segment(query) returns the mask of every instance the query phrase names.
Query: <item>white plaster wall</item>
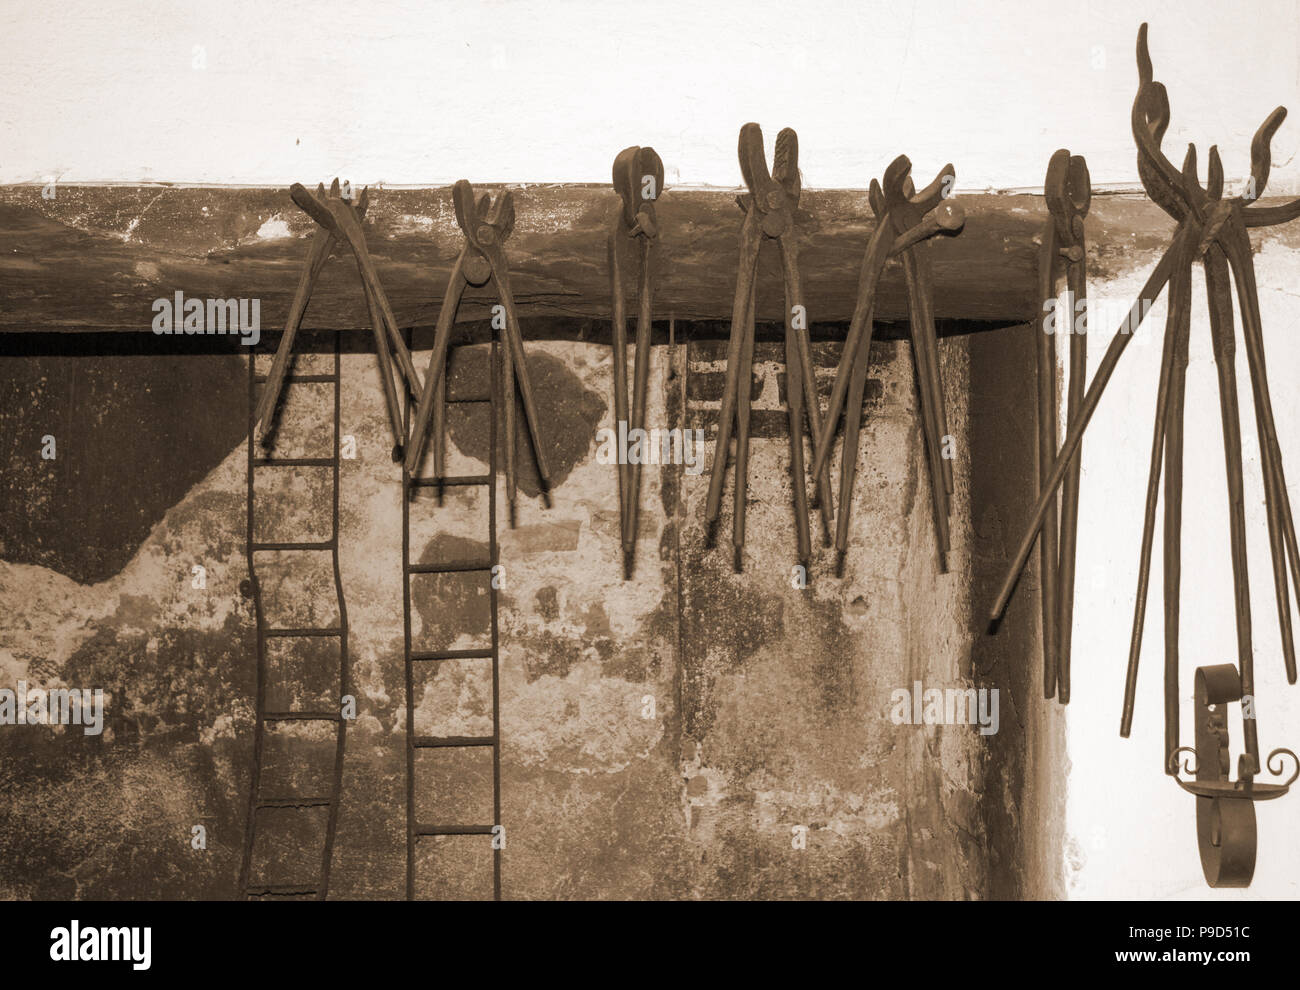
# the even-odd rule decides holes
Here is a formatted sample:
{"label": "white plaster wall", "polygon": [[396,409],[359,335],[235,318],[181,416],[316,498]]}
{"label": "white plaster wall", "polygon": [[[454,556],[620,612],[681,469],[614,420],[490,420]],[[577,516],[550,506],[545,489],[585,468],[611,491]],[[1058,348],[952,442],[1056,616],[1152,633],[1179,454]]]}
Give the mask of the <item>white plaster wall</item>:
{"label": "white plaster wall", "polygon": [[[1084,447],[1072,684],[1066,736],[1071,760],[1067,812],[1067,889],[1072,897],[1203,898],[1300,898],[1300,805],[1297,794],[1256,805],[1259,842],[1254,884],[1246,891],[1210,891],[1203,882],[1196,840],[1194,799],[1163,774],[1163,635],[1162,496],[1157,525],[1133,729],[1128,741],[1118,736],[1134,601],[1166,306],[1163,296],[1129,346],[1089,428]],[[1193,677],[1196,666],[1237,661],[1226,486],[1217,375],[1211,347],[1203,278],[1199,266],[1194,276],[1192,333],[1187,385],[1181,609],[1181,744],[1193,745]],[[1237,373],[1242,433],[1258,723],[1262,756],[1279,746],[1300,750],[1300,688],[1287,685],[1282,661],[1250,381],[1238,317]],[[1300,310],[1295,289],[1300,250],[1269,241],[1256,257],[1271,395],[1292,507],[1300,506],[1300,392],[1293,371],[1300,363]],[[1132,274],[1090,285],[1090,303],[1130,304],[1156,261],[1154,257],[1136,257]],[[1095,368],[1116,327],[1095,325],[1089,332],[1090,365]],[[1239,705],[1229,715],[1234,777],[1241,744]]]}
{"label": "white plaster wall", "polygon": [[[1137,182],[1127,117],[1135,89],[1134,42],[1138,22],[1150,20],[1157,76],[1170,87],[1174,116],[1167,145],[1219,142],[1229,178],[1247,175],[1249,136],[1275,104],[1295,101],[1300,75],[1300,18],[1294,0],[1233,3],[1123,0],[1065,3],[1039,0],[896,2],[882,0],[601,2],[597,0],[488,0],[465,2],[298,0],[171,3],[142,0],[10,1],[0,45],[0,181],[153,181],[283,185],[343,175],[361,183],[437,184],[455,181],[608,181],[613,154],[628,144],[652,144],[666,161],[670,182],[739,185],[735,146],[740,124],[760,121],[770,142],[782,125],[798,129],[807,186],[862,188],[898,153],[907,152],[925,176],[952,159],[961,189],[1038,187],[1051,152],[1063,144],[1087,155],[1096,184]],[[1300,188],[1300,123],[1291,123],[1275,141],[1275,191]]]}
{"label": "white plaster wall", "polygon": [[[363,183],[440,184],[464,177],[477,181],[608,181],[613,154],[630,143],[655,145],[674,184],[738,185],[735,144],[740,123],[759,120],[771,141],[782,125],[797,128],[808,187],[863,187],[899,152],[909,153],[923,178],[951,159],[962,190],[1040,187],[1049,153],[1063,145],[1087,156],[1096,186],[1136,186],[1128,113],[1136,85],[1133,49],[1138,22],[1149,19],[1156,76],[1169,87],[1174,119],[1165,144],[1176,161],[1185,142],[1218,143],[1230,181],[1247,175],[1252,131],[1277,103],[1300,104],[1300,12],[1293,0],[1233,4],[1135,0],[894,3],[872,0],[611,3],[546,0],[425,4],[401,0],[169,3],[73,0],[42,4],[8,3],[0,48],[0,181],[169,182],[287,185],[341,176]],[[1202,896],[1192,801],[1161,774],[1159,550],[1133,739],[1117,735],[1163,316],[1162,306],[1117,373],[1085,444],[1073,702],[1069,711],[1070,780],[1068,880],[1074,896]],[[1215,380],[1198,280],[1188,411],[1188,447],[1184,595],[1185,735],[1190,742],[1191,669],[1234,657],[1226,512]],[[1300,262],[1295,252],[1273,244],[1259,260],[1275,407],[1295,505],[1300,508],[1300,396],[1291,383],[1300,355],[1294,287]],[[1300,745],[1300,690],[1286,688],[1281,673],[1255,446],[1247,465],[1262,745]],[[1300,868],[1300,797],[1259,806],[1260,862],[1253,888],[1214,897],[1296,897]],[[1300,192],[1300,121],[1291,121],[1275,139],[1272,193]],[[1154,258],[1133,258],[1134,273],[1093,287],[1097,297],[1135,293]],[[1090,349],[1099,357],[1110,328],[1098,327]],[[1253,417],[1246,399],[1242,427],[1253,443]]]}

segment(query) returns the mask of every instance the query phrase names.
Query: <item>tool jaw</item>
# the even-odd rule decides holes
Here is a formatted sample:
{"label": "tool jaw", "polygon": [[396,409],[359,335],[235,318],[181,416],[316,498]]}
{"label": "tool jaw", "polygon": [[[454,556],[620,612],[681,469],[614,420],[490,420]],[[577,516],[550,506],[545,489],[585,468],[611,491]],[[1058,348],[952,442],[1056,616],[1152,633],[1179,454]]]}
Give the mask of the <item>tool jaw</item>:
{"label": "tool jaw", "polygon": [[491,277],[494,267],[504,267],[503,245],[514,230],[515,213],[512,193],[508,189],[498,193],[495,200],[486,192],[476,196],[471,183],[463,179],[456,182],[452,191],[453,205],[458,225],[466,238],[469,248],[462,268],[465,279],[472,285],[483,285]]}
{"label": "tool jaw", "polygon": [[664,187],[664,167],[659,155],[650,147],[631,146],[619,153],[614,162],[612,172],[612,182],[622,201],[622,207],[619,219],[622,231],[628,236],[642,236],[652,239],[657,238],[658,228],[655,211],[655,204]]}
{"label": "tool jaw", "polygon": [[748,194],[736,200],[745,212],[755,211],[763,234],[776,239],[791,231],[802,188],[798,164],[798,141],[796,131],[785,127],[778,135],[775,147],[772,172],[768,170],[760,125],[750,122],[741,127],[738,143],[738,158]]}
{"label": "tool jaw", "polygon": [[1300,217],[1300,198],[1278,207],[1263,208],[1251,205],[1262,196],[1271,172],[1271,141],[1286,117],[1286,108],[1280,106],[1270,113],[1254,134],[1251,144],[1251,179],[1249,188],[1240,196],[1222,200],[1223,184],[1222,165],[1216,148],[1211,150],[1208,188],[1201,188],[1195,178],[1195,148],[1190,145],[1183,169],[1177,169],[1161,150],[1161,141],[1170,121],[1170,107],[1166,88],[1155,80],[1148,44],[1148,26],[1144,22],[1138,31],[1137,52],[1139,87],[1131,112],[1131,127],[1138,149],[1139,176],[1147,195],[1169,215],[1180,222],[1190,216],[1198,222],[1206,222],[1206,206],[1221,201],[1243,211],[1243,222],[1249,227],[1273,226]]}
{"label": "tool jaw", "polygon": [[358,223],[368,208],[368,187],[364,188],[355,201],[342,197],[340,182],[336,176],[327,194],[324,184],[319,184],[314,194],[297,182],[290,186],[290,198],[319,225],[336,237],[343,238],[347,236],[342,226],[344,211],[351,220]]}
{"label": "tool jaw", "polygon": [[925,222],[927,214],[936,212],[943,204],[950,208],[943,210],[932,233],[960,230],[964,222],[964,211],[958,206],[946,203],[955,180],[955,168],[949,163],[942,168],[931,183],[917,193],[910,175],[912,164],[907,155],[899,155],[887,167],[881,181],[871,180],[868,196],[873,210],[882,222],[887,216],[896,234],[901,235]]}
{"label": "tool jaw", "polygon": [[1084,240],[1084,219],[1089,211],[1091,195],[1090,177],[1085,159],[1081,156],[1074,156],[1066,149],[1059,149],[1050,158],[1044,189],[1044,198],[1055,225],[1058,242],[1073,262],[1081,260]]}

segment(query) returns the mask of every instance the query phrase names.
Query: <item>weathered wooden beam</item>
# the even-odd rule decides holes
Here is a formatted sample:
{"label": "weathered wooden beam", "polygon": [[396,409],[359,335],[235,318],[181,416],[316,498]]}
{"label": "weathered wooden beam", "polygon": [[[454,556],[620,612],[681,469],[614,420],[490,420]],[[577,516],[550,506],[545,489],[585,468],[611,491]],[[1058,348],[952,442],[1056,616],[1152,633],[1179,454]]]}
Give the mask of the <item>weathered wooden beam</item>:
{"label": "weathered wooden beam", "polygon": [[[188,298],[259,298],[264,331],[281,327],[314,224],[290,202],[287,190],[214,187],[59,186],[48,200],[37,185],[0,187],[0,331],[116,329],[149,332],[153,300],[182,291]],[[618,196],[606,186],[514,186],[517,224],[507,248],[513,273],[513,288],[523,316],[609,317],[605,237]],[[961,235],[934,239],[935,309],[940,319],[1024,322],[1036,313],[1035,244],[1045,213],[1040,196],[979,194],[958,197],[968,219]],[[659,202],[660,238],[655,316],[692,320],[729,319],[741,218],[733,190],[667,189]],[[367,242],[398,317],[406,326],[433,324],[460,241],[448,188],[372,190],[366,224]],[[852,313],[862,253],[875,222],[864,191],[807,191],[800,204],[801,266],[809,315],[816,322],[846,321]],[[1095,197],[1088,221],[1091,275],[1102,277],[1114,258],[1161,247],[1172,226],[1160,211],[1138,196]],[[368,325],[364,300],[351,256],[339,254],[326,267],[303,322],[307,328],[348,328]],[[779,265],[773,246],[762,253],[759,319],[780,320],[782,310]],[[906,320],[906,294],[900,267],[891,265],[881,286],[875,317],[881,321]],[[490,287],[462,303],[461,320],[482,319],[495,296]]]}

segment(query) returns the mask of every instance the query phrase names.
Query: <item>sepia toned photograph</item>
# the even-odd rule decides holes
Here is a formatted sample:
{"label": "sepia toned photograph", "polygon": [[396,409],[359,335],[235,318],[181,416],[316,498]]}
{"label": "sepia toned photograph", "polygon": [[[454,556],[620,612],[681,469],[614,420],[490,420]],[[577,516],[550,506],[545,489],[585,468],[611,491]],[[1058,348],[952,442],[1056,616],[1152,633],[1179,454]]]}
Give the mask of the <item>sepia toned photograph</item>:
{"label": "sepia toned photograph", "polygon": [[1300,3],[819,0],[636,4],[574,0],[170,2],[7,4],[0,80],[0,901],[36,908],[20,957],[164,973],[185,944],[166,925],[290,926],[419,924],[433,904],[362,919],[355,902],[618,902],[673,923],[679,902],[847,902],[881,936],[882,902],[973,902],[928,924],[1009,926],[1015,902],[1050,902],[1091,932],[1080,965],[1248,964],[1287,936],[1266,905],[1300,898],[1300,691],[1295,687],[1300,560],[1292,502],[1300,499],[1300,123]]}

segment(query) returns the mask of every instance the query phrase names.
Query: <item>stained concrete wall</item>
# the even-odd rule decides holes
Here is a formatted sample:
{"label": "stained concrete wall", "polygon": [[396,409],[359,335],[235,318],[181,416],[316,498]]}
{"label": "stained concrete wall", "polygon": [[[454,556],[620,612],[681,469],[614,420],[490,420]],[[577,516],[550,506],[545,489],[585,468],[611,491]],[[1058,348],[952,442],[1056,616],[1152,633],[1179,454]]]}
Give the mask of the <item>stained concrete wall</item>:
{"label": "stained concrete wall", "polygon": [[[779,345],[759,341],[745,570],[731,570],[729,500],[713,548],[701,524],[707,477],[668,467],[645,470],[635,579],[622,581],[614,468],[596,462],[596,429],[609,425],[610,350],[577,342],[528,345],[558,481],[547,508],[525,468],[515,527],[501,526],[501,674],[503,893],[510,898],[947,897],[1050,895],[1058,891],[1051,795],[1040,794],[1035,761],[1051,756],[1054,730],[1032,724],[1032,682],[1020,650],[1033,650],[1033,632],[1005,645],[984,635],[972,582],[1002,552],[1032,458],[1030,430],[1004,436],[1002,416],[1024,414],[1015,392],[986,379],[1023,366],[1030,338],[1004,331],[942,341],[943,377],[956,448],[951,569],[939,574],[908,345],[875,344],[845,574],[834,577],[830,550],[819,549],[806,590],[792,587],[793,531]],[[110,728],[99,738],[35,726],[0,729],[6,798],[0,817],[0,889],[6,897],[234,897],[249,783],[254,687],[253,625],[244,564],[245,379],[238,356],[183,357],[205,381],[172,398],[167,418],[140,406],[147,386],[172,359],[156,356],[105,358],[31,357],[0,362],[14,401],[3,412],[19,443],[6,477],[5,562],[0,563],[0,658],[4,681],[108,687]],[[341,463],[341,561],[358,716],[348,733],[333,893],[347,897],[401,897],[404,877],[404,783],[400,489],[373,354],[343,355],[342,432],[356,437],[358,458]],[[649,423],[713,429],[723,345],[702,339],[654,349]],[[443,663],[416,684],[417,733],[470,734],[485,730],[491,692],[482,665]],[[890,693],[920,680],[927,688],[974,685],[1001,689],[1001,732],[985,738],[969,726],[895,726]],[[468,558],[482,551],[487,507],[467,494],[412,505],[411,559]],[[329,487],[301,469],[276,486],[259,472],[258,538],[302,539],[328,521]],[[418,771],[420,813],[464,821],[490,814],[491,770],[472,758],[436,761]],[[449,583],[415,593],[416,645],[466,646],[481,641],[486,622],[481,589]],[[434,897],[490,894],[490,856],[481,838],[421,840],[420,893]],[[328,625],[336,614],[329,567],[258,560],[267,608]],[[253,859],[262,879],[291,882],[311,873],[321,825],[290,812],[269,814]],[[275,441],[280,456],[321,454],[329,445],[329,386],[291,386]],[[333,742],[303,732],[268,746],[268,766],[287,789],[314,790],[332,767]],[[285,702],[329,704],[338,657],[321,646],[275,660]],[[107,442],[117,444],[120,498],[84,499],[59,471]],[[481,470],[486,460],[487,412],[460,406],[449,423],[451,470]],[[116,384],[99,405],[139,419],[134,434],[108,433],[68,382],[87,366]],[[83,515],[116,522],[126,510],[152,524],[139,540],[101,525],[112,537],[45,544]],[[481,390],[487,370],[484,347],[464,347],[454,357],[453,389]],[[973,480],[971,456],[982,447],[999,449],[1008,467],[996,484]],[[130,477],[198,474],[181,494],[142,495]],[[815,350],[824,402],[839,345],[817,343]],[[59,432],[60,459],[31,468],[46,431]],[[210,443],[162,443],[178,420]],[[190,849],[191,825],[208,826],[208,851]],[[303,354],[298,370],[329,368],[331,355]],[[207,589],[191,588],[192,564],[207,568]],[[26,505],[48,507],[36,535]],[[791,847],[797,825],[808,827],[806,850]],[[416,335],[417,361],[427,360],[428,336]]]}

